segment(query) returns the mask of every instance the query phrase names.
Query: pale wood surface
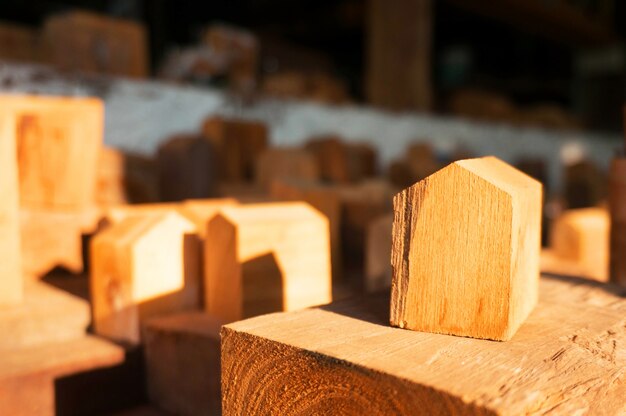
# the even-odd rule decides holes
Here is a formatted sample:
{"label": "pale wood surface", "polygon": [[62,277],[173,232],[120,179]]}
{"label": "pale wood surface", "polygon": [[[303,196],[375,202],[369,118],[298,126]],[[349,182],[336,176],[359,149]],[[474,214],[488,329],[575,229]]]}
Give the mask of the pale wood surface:
{"label": "pale wood surface", "polygon": [[220,322],[208,314],[196,312],[176,314],[152,319],[145,325],[145,350],[149,399],[161,408],[178,415],[221,415],[220,378]]}
{"label": "pale wood surface", "polygon": [[140,341],[140,323],[144,320],[160,314],[200,308],[200,247],[194,224],[179,214],[173,212],[160,215],[132,216],[104,230],[93,238],[90,249],[91,270],[90,275],[90,288],[95,332],[106,337],[135,344]]}
{"label": "pale wood surface", "polygon": [[391,286],[391,256],[392,238],[393,212],[382,216],[372,221],[367,228],[365,262],[364,287],[366,292],[372,292],[380,290],[387,289]]}
{"label": "pale wood surface", "polygon": [[273,181],[282,179],[312,181],[317,181],[320,175],[317,163],[313,154],[303,149],[283,147],[284,148],[274,148],[268,149],[260,154],[256,162],[256,171],[255,178],[256,182],[264,188],[269,189]]}
{"label": "pale wood surface", "polygon": [[19,201],[18,173],[16,147],[16,137],[14,129],[14,120],[9,115],[1,115],[0,120],[0,244],[1,255],[0,260],[0,308],[9,305],[14,305],[20,303],[23,297],[22,264],[20,246],[19,215],[18,213]]}
{"label": "pale wood surface", "polygon": [[227,322],[232,322],[243,318],[281,310],[292,310],[331,302],[331,290],[330,251],[328,221],[325,217],[307,204],[299,202],[278,203],[255,204],[225,208],[209,222],[205,239],[204,254],[205,307],[207,312]]}
{"label": "pale wood surface", "polygon": [[510,339],[536,303],[539,266],[542,188],[539,182],[494,157],[456,161],[394,197],[394,212],[392,262],[393,272],[391,314],[392,324],[403,328],[499,340]]}
{"label": "pale wood surface", "polygon": [[381,295],[296,312],[272,314],[227,325],[222,331],[222,385],[224,414],[266,414],[268,408],[280,415],[303,414],[327,414],[408,415],[422,414],[505,415],[536,414],[564,415],[581,414],[622,415],[626,410],[626,355],[623,347],[626,342],[626,293],[616,287],[580,279],[545,277],[540,282],[540,299],[536,308],[512,339],[505,343],[398,329],[388,326],[388,297]]}

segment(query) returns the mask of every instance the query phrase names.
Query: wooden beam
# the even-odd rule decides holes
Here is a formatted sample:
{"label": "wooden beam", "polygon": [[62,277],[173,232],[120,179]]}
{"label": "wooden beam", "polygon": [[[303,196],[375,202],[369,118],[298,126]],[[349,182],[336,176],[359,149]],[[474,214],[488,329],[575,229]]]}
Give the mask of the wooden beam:
{"label": "wooden beam", "polygon": [[267,411],[268,404],[276,414],[333,414],[339,409],[345,414],[409,415],[422,414],[488,415],[505,414],[624,414],[626,410],[626,357],[620,348],[626,341],[626,293],[613,286],[567,278],[543,278],[540,284],[540,299],[537,307],[511,340],[505,343],[396,329],[387,325],[389,299],[386,294],[344,301],[324,307],[258,317],[226,325],[222,330],[222,393],[224,414],[259,414]]}
{"label": "wooden beam", "polygon": [[539,267],[542,192],[540,183],[494,157],[457,161],[397,195],[394,199],[394,212],[392,262],[393,272],[391,318],[392,325],[408,329],[497,340],[510,340],[536,304]]}
{"label": "wooden beam", "polygon": [[309,205],[298,202],[253,204],[237,207],[226,207],[209,222],[205,239],[204,257],[205,308],[207,312],[226,322],[232,322],[243,318],[271,312],[293,310],[331,302],[330,250],[328,220]]}
{"label": "wooden beam", "polygon": [[161,215],[131,216],[97,234],[91,241],[90,254],[91,267],[90,278],[90,289],[93,308],[94,331],[98,334],[116,340],[137,344],[140,340],[140,324],[149,317],[200,307],[200,249],[195,225],[178,213],[172,212]]}

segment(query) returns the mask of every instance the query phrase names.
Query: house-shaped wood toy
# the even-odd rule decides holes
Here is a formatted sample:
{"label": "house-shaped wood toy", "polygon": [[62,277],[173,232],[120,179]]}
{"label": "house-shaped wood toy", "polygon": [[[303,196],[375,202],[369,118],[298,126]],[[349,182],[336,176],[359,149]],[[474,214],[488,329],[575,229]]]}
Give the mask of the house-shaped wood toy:
{"label": "house-shaped wood toy", "polygon": [[536,305],[539,267],[542,187],[540,183],[496,158],[487,157],[456,161],[401,192],[394,199],[394,215],[392,257],[393,277],[390,321],[391,325],[414,330],[496,340],[509,340]]}

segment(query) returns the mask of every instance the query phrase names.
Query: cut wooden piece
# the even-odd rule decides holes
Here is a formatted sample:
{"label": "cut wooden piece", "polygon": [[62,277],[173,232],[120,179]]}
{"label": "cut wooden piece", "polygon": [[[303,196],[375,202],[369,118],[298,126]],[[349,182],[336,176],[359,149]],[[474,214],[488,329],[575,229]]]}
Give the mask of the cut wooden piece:
{"label": "cut wooden piece", "polygon": [[268,190],[273,181],[287,179],[292,180],[317,181],[320,177],[317,163],[313,154],[305,150],[297,148],[285,148],[272,148],[265,151],[260,155],[256,163],[256,183]]}
{"label": "cut wooden piece", "polygon": [[353,183],[375,175],[377,167],[377,157],[375,149],[371,146],[365,143],[346,143],[336,136],[323,136],[311,139],[306,145],[306,149],[316,156],[317,163],[321,178],[326,181],[334,183]]}
{"label": "cut wooden piece", "polygon": [[90,285],[95,332],[112,339],[133,343],[140,342],[140,323],[149,317],[199,307],[200,252],[195,225],[178,213],[172,212],[161,215],[131,216],[99,233],[92,239],[90,257],[91,264]]}
{"label": "cut wooden piece", "polygon": [[196,312],[176,314],[150,320],[145,327],[145,350],[147,373],[148,394],[151,401],[163,409],[178,415],[221,415],[220,376],[220,339],[219,334],[221,323],[208,314]]}
{"label": "cut wooden piece", "polygon": [[148,75],[147,35],[144,27],[141,23],[82,11],[71,11],[47,18],[44,24],[42,37],[46,60],[52,64],[64,70],[92,72],[96,73],[134,77],[144,77]]}
{"label": "cut wooden piece", "polygon": [[23,271],[28,275],[40,277],[57,267],[61,267],[78,274],[84,270],[83,251],[82,239],[84,234],[89,234],[95,231],[98,222],[101,216],[100,210],[94,206],[89,209],[78,211],[55,211],[25,208],[20,210],[20,224],[21,246],[23,265]]}
{"label": "cut wooden piece", "polygon": [[307,204],[299,202],[256,204],[225,208],[209,222],[205,239],[205,310],[225,322],[232,322],[243,318],[281,310],[287,311],[331,302],[330,249],[328,219]]}
{"label": "cut wooden piece", "polygon": [[206,199],[188,200],[183,202],[180,209],[181,212],[196,225],[200,238],[204,239],[208,223],[223,207],[234,206],[239,204],[237,200],[232,198],[215,198],[213,199]]}
{"label": "cut wooden piece", "polygon": [[0,331],[3,335],[0,339],[0,351],[6,352],[56,342],[60,342],[83,337],[90,322],[89,306],[87,301],[81,299],[43,283],[26,280],[23,303],[12,308],[0,309]]}
{"label": "cut wooden piece", "polygon": [[203,127],[203,134],[215,147],[218,157],[219,178],[224,182],[245,182],[253,179],[256,161],[258,157],[268,146],[268,132],[265,123],[252,121],[226,118],[218,116],[213,116],[205,120]]}
{"label": "cut wooden piece", "polygon": [[2,115],[0,119],[0,242],[0,250],[2,254],[0,258],[0,307],[18,304],[22,301],[23,294],[22,269],[22,262],[20,246],[19,213],[18,215],[19,197],[16,143],[13,120],[10,116]]}
{"label": "cut wooden piece", "polygon": [[540,183],[494,157],[457,161],[397,195],[394,199],[393,246],[391,259],[393,270],[391,317],[391,325],[416,330],[506,341],[512,337],[536,304],[539,267],[542,188]]}
{"label": "cut wooden piece", "polygon": [[168,201],[178,201],[190,198],[207,198],[215,195],[216,191],[217,170],[216,165],[217,161],[213,144],[200,135],[178,135],[167,141],[158,148],[158,159],[159,183],[161,200]]}
{"label": "cut wooden piece", "polygon": [[181,204],[173,202],[167,202],[163,203],[157,203],[135,204],[112,206],[105,210],[103,215],[106,225],[116,224],[121,222],[130,217],[140,217],[160,215],[180,211],[181,209]]}
{"label": "cut wooden piece", "polygon": [[600,208],[585,208],[565,211],[554,223],[551,234],[551,247],[554,254],[558,257],[578,264],[586,276],[601,281],[607,281],[609,268],[609,249],[610,217],[606,209]]}
{"label": "cut wooden piece", "polygon": [[616,158],[612,161],[609,178],[609,206],[611,226],[610,235],[610,280],[614,283],[626,287],[626,158]]}
{"label": "cut wooden piece", "polygon": [[456,414],[460,415],[585,414],[621,415],[626,412],[626,356],[620,346],[626,344],[626,293],[617,291],[615,287],[577,279],[545,278],[540,283],[541,295],[538,305],[510,342],[503,343],[402,330],[387,326],[389,298],[383,294],[295,312],[272,314],[227,325],[222,329],[222,377],[223,411],[225,415],[264,415],[269,404],[275,414],[331,414],[376,415]]}
{"label": "cut wooden piece", "polygon": [[[50,415],[75,413],[80,414],[102,414],[102,409],[95,409],[91,406],[87,406],[91,411],[86,413],[78,411],[75,402],[95,400],[79,394],[67,398],[64,388],[66,378],[80,373],[92,371],[103,371],[124,361],[124,349],[109,342],[90,336],[83,336],[75,340],[42,345],[37,347],[16,349],[0,354],[0,408],[3,414],[19,416]],[[101,394],[108,394],[111,401],[111,392],[99,390]],[[74,401],[74,406],[70,407],[68,402]]]}
{"label": "cut wooden piece", "polygon": [[14,117],[14,127],[17,138],[17,147],[20,193],[20,205],[27,208],[42,209],[75,210],[83,209],[93,204],[96,181],[96,169],[103,133],[103,105],[101,100],[93,98],[71,98],[28,96],[0,96],[0,105],[5,113]]}
{"label": "cut wooden piece", "polygon": [[391,286],[391,258],[392,236],[393,214],[391,213],[380,217],[370,223],[367,228],[365,263],[365,291],[370,292],[387,289]]}

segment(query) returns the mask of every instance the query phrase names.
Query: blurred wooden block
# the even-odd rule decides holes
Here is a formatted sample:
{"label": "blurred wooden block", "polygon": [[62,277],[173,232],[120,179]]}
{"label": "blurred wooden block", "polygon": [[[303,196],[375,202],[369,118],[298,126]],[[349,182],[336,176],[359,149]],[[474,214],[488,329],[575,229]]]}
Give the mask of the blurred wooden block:
{"label": "blurred wooden block", "polygon": [[594,162],[587,160],[583,160],[576,163],[565,166],[564,170],[565,190],[565,196],[567,203],[569,209],[583,208],[595,206],[607,196],[607,186],[608,182],[606,172],[603,172]]}
{"label": "blurred wooden block", "polygon": [[206,119],[203,126],[203,134],[214,145],[218,156],[219,178],[224,182],[250,182],[253,178],[257,157],[268,147],[268,133],[266,124],[259,122],[213,116]]}
{"label": "blurred wooden block", "polygon": [[0,248],[2,255],[0,259],[0,307],[19,304],[23,299],[22,256],[20,248],[19,205],[18,169],[17,165],[16,138],[13,121],[10,116],[1,115],[0,121]]}
{"label": "blurred wooden block", "polygon": [[443,166],[437,161],[433,146],[428,142],[417,142],[408,146],[404,156],[400,159],[394,161],[390,164],[388,174],[390,180],[393,184],[402,188],[408,187],[434,173]]}
{"label": "blurred wooden block", "polygon": [[357,182],[361,180],[375,175],[377,167],[377,157],[376,150],[371,146],[365,143],[349,143],[342,141],[338,136],[325,136],[313,138],[306,144],[306,149],[315,155],[318,165],[321,179],[333,183],[345,184]]}
{"label": "blurred wooden block", "polygon": [[585,271],[584,275],[600,281],[608,281],[609,261],[609,249],[610,219],[608,211],[602,208],[587,208],[583,209],[574,209],[565,211],[554,223],[551,234],[551,251],[558,257],[576,263]]}
{"label": "blurred wooden block", "polygon": [[29,27],[3,22],[0,25],[0,59],[8,61],[35,62],[39,59],[39,48],[37,31]]}
{"label": "blurred wooden block", "polygon": [[43,45],[45,52],[45,57],[48,62],[64,70],[90,72],[111,75],[118,75],[138,78],[147,76],[149,71],[148,67],[147,36],[145,28],[141,23],[82,11],[71,11],[46,18],[43,28]]}
{"label": "blurred wooden block", "polygon": [[3,335],[0,339],[0,357],[9,352],[55,342],[61,342],[83,337],[90,322],[89,306],[87,301],[81,299],[43,283],[26,280],[23,302],[19,305],[8,308],[0,309],[0,331]]}
{"label": "blurred wooden block", "polygon": [[126,170],[124,157],[122,152],[112,148],[104,146],[99,153],[97,168],[95,199],[96,203],[101,206],[106,206],[124,204],[128,202],[126,194],[126,187],[125,182]]}
{"label": "blurred wooden block", "polygon": [[17,138],[17,148],[21,206],[26,208],[64,210],[80,210],[90,206],[94,202],[98,156],[101,146],[103,133],[103,105],[101,100],[92,98],[41,97],[37,96],[0,96],[0,104],[4,111],[14,117],[14,127]]}
{"label": "blurred wooden block", "polygon": [[179,212],[181,209],[181,204],[176,202],[166,202],[162,203],[131,204],[108,207],[105,211],[103,216],[106,222],[106,225],[117,224],[125,220],[130,217],[136,217],[157,216],[174,212]]}
{"label": "blurred wooden block", "polygon": [[[7,351],[0,355],[0,408],[3,414],[19,416],[49,415],[62,414],[60,401],[64,399],[60,381],[66,377],[91,371],[101,371],[111,366],[118,365],[124,361],[124,349],[109,342],[90,336],[83,336],[75,340],[42,345],[37,347]],[[78,401],[91,399],[76,394],[71,400]],[[75,407],[70,411],[77,411]]]}
{"label": "blurred wooden block", "polygon": [[220,376],[220,322],[207,314],[197,312],[171,315],[150,320],[145,327],[145,349],[147,373],[148,394],[151,401],[163,409],[178,415],[221,415]]}
{"label": "blurred wooden block", "polygon": [[626,287],[626,158],[622,157],[615,157],[611,164],[609,178],[609,193],[610,231],[610,281],[625,287]]}
{"label": "blurred wooden block", "polygon": [[199,244],[195,225],[178,213],[171,212],[161,215],[131,216],[97,234],[91,241],[90,254],[91,267],[90,287],[93,310],[94,331],[98,334],[116,340],[135,344],[140,341],[140,324],[147,318],[161,314],[199,308],[200,274],[200,261]]}
{"label": "blurred wooden block", "polygon": [[390,322],[394,326],[415,330],[497,340],[509,340],[536,305],[539,267],[542,188],[539,182],[494,157],[457,161],[424,180],[403,191],[394,198],[393,246],[391,260],[393,271],[391,314]]}
{"label": "blurred wooden block", "polygon": [[263,316],[227,325],[222,329],[222,393],[224,414],[263,415],[269,402],[276,414],[306,413],[311,414],[331,414],[340,408],[345,414],[382,415],[450,414],[461,415],[494,414],[596,414],[619,415],[626,413],[626,356],[619,347],[626,342],[626,293],[612,286],[566,278],[545,278],[541,280],[539,304],[511,341],[504,343],[397,329],[388,325],[389,299],[385,294],[335,303],[325,307]]}
{"label": "blurred wooden block", "polygon": [[391,213],[380,217],[370,223],[367,228],[367,234],[365,260],[365,288],[366,292],[372,292],[387,289],[391,286],[391,262],[392,234],[393,214]]}
{"label": "blurred wooden block", "polygon": [[215,189],[217,178],[216,156],[213,144],[200,135],[177,135],[159,146],[157,159],[158,163],[160,196],[162,201],[178,201],[191,198],[208,198],[215,195]]}
{"label": "blurred wooden block", "polygon": [[247,317],[283,310],[292,310],[331,302],[330,247],[328,221],[325,217],[307,204],[298,202],[278,203],[256,204],[225,208],[209,222],[205,240],[204,255],[205,311],[226,322],[231,322]]}
{"label": "blurred wooden block", "polygon": [[237,200],[232,198],[215,198],[211,199],[206,199],[188,200],[183,202],[180,209],[183,214],[195,224],[201,239],[204,239],[206,232],[208,222],[224,207],[235,206],[239,204]]}
{"label": "blurred wooden block", "polygon": [[314,156],[308,151],[297,148],[270,148],[260,154],[256,164],[256,183],[268,190],[274,181],[287,179],[291,180],[316,181],[319,179],[319,172],[317,163]]}
{"label": "blurred wooden block", "polygon": [[224,182],[219,184],[218,185],[218,194],[220,198],[234,199],[241,203],[251,203],[268,202],[273,201],[267,189],[255,183]]}

